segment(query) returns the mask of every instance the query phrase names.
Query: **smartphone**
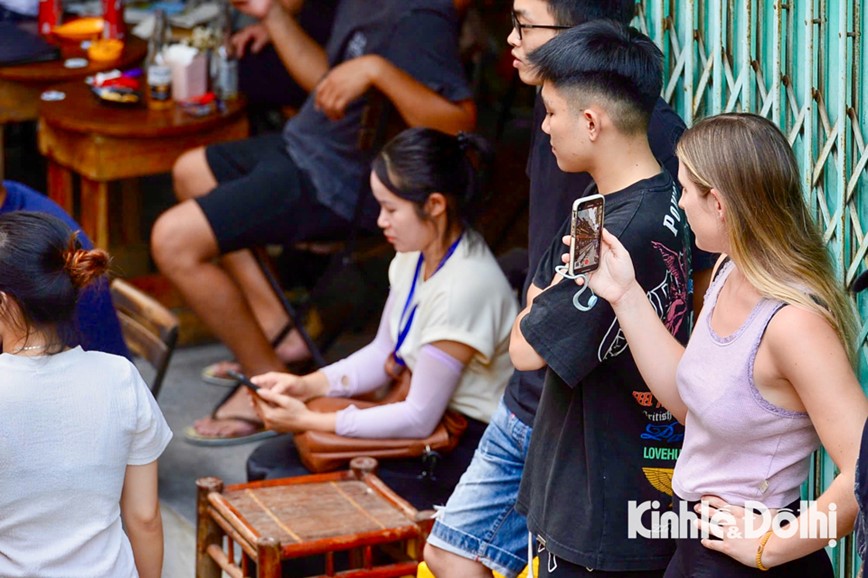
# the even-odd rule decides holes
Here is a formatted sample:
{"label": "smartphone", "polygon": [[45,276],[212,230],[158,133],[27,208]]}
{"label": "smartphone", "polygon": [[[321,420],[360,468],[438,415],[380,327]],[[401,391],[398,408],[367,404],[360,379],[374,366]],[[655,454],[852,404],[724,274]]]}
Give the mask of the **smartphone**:
{"label": "smartphone", "polygon": [[596,194],[580,198],[573,202],[571,217],[571,235],[568,269],[569,275],[578,275],[595,270],[599,265],[604,215],[604,196]]}
{"label": "smartphone", "polygon": [[253,391],[254,393],[258,391],[260,387],[251,381],[247,376],[242,373],[232,370],[228,370],[227,373],[231,378],[236,380]]}

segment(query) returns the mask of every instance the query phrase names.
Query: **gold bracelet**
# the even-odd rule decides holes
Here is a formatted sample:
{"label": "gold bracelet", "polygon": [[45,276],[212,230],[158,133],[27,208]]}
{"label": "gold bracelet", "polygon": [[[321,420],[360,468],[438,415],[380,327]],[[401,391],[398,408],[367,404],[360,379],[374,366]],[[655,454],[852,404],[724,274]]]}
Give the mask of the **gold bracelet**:
{"label": "gold bracelet", "polygon": [[757,548],[756,559],[756,567],[761,571],[767,571],[770,569],[762,564],[762,555],[765,547],[773,532],[771,529],[764,534],[760,540]]}

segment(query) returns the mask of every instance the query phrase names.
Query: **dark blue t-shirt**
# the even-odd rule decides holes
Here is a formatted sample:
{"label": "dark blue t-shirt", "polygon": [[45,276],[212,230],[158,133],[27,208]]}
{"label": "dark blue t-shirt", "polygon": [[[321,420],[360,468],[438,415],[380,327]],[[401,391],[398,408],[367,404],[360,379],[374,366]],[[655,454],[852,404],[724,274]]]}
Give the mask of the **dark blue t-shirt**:
{"label": "dark blue t-shirt", "polygon": [[[332,33],[326,48],[330,68],[363,55],[378,54],[448,100],[455,102],[471,98],[472,94],[459,57],[458,46],[459,23],[452,0],[378,0],[343,0],[338,8]],[[366,185],[375,151],[360,152],[357,143],[362,114],[367,98],[361,98],[348,104],[343,118],[332,121],[315,108],[313,93],[295,117],[288,122],[284,130],[288,153],[299,168],[309,177],[315,188],[320,202],[348,220],[352,219],[360,188]],[[376,220],[375,211],[365,213],[364,224],[371,224]]]}
{"label": "dark blue t-shirt", "polygon": [[[665,568],[674,550],[670,540],[628,538],[629,501],[671,503],[671,477],[685,430],[651,394],[637,369],[611,305],[601,299],[588,312],[578,311],[573,305],[573,296],[580,288],[568,279],[548,288],[565,250],[560,238],[570,229],[568,217],[540,262],[534,282],[539,287],[548,287],[536,298],[530,313],[520,322],[523,336],[548,365],[517,503],[517,509],[528,517],[528,530],[544,539],[549,552],[574,564],[605,571],[633,571]],[[633,259],[637,279],[669,331],[685,344],[689,333],[689,303],[688,280],[689,243],[683,216],[674,222],[679,194],[667,171],[605,196],[605,228],[621,240]]]}
{"label": "dark blue t-shirt", "polygon": [[[112,302],[107,279],[100,279],[81,292],[76,308],[75,321],[79,342],[67,345],[81,345],[83,349],[97,351],[119,355],[129,358],[130,354],[124,342],[119,321]],[[62,220],[68,225],[71,231],[81,231],[81,226],[74,221],[62,208],[47,197],[19,183],[11,181],[2,181],[6,191],[6,198],[0,210],[0,214],[15,211],[34,211],[49,214]],[[89,250],[93,247],[92,243],[82,231],[78,237],[83,247]]]}

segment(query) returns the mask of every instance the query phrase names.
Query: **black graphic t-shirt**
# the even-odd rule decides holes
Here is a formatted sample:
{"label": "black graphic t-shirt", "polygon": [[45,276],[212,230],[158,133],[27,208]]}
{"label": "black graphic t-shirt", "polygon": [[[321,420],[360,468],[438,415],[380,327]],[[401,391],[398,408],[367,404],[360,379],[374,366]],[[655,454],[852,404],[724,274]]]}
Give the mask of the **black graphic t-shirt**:
{"label": "black graphic t-shirt", "polygon": [[[528,518],[528,529],[542,538],[551,553],[575,564],[606,571],[652,570],[665,567],[674,551],[671,541],[659,539],[628,538],[629,504],[656,500],[664,506],[671,501],[671,478],[685,430],[651,394],[636,367],[611,306],[601,298],[587,313],[575,309],[572,296],[580,289],[573,281],[565,280],[541,293],[520,325],[523,335],[548,365],[517,506]],[[688,263],[690,258],[686,224],[677,206],[679,194],[668,172],[663,173],[606,196],[605,228],[618,237],[631,254],[637,278],[666,326],[683,343],[687,342],[689,327]],[[565,250],[561,238],[570,227],[567,220],[541,262],[533,284],[547,288]]]}
{"label": "black graphic t-shirt", "polygon": [[[531,135],[531,147],[527,165],[527,175],[530,180],[529,202],[528,247],[529,271],[522,297],[526,294],[527,287],[533,280],[536,268],[549,246],[550,240],[560,227],[565,217],[570,214],[572,204],[593,181],[588,173],[565,173],[558,168],[556,159],[551,150],[550,137],[540,129],[546,111],[541,99],[537,94],[533,115],[533,129]],[[675,180],[678,172],[678,163],[675,153],[675,145],[686,127],[676,112],[662,99],[658,99],[649,122],[648,136],[649,144],[655,157]],[[540,399],[545,371],[515,371],[503,398],[507,408],[526,424],[531,425]],[[692,271],[701,271],[711,269],[716,261],[716,256],[691,247]]]}

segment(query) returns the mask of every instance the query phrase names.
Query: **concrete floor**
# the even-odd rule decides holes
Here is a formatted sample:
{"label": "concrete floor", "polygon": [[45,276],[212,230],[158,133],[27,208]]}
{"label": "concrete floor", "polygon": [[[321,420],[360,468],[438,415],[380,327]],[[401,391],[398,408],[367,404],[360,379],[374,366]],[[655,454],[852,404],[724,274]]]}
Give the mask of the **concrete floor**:
{"label": "concrete floor", "polygon": [[175,436],[159,461],[160,498],[163,505],[164,533],[165,537],[164,578],[190,578],[195,575],[195,551],[196,479],[205,476],[219,476],[228,484],[245,481],[244,462],[255,444],[213,448],[194,446],[184,441],[183,430],[196,418],[207,414],[225,393],[225,389],[207,385],[199,379],[199,373],[205,365],[227,357],[227,350],[221,344],[178,349],[175,353],[158,399],[164,414]]}
{"label": "concrete floor", "polygon": [[[218,476],[227,484],[245,482],[245,460],[258,443],[221,447],[205,447],[192,445],[184,440],[183,431],[197,418],[208,414],[226,393],[228,389],[206,384],[200,378],[201,369],[211,363],[231,357],[226,348],[219,344],[177,348],[158,398],[159,404],[175,436],[159,460],[159,492],[163,510],[164,533],[165,537],[164,578],[192,578],[195,574],[195,553],[196,479],[205,476]],[[327,360],[337,359],[356,349],[373,337],[376,327],[376,318],[365,331],[358,333],[349,332],[342,336],[330,350]],[[146,380],[150,377],[148,368],[143,366],[141,370]]]}

